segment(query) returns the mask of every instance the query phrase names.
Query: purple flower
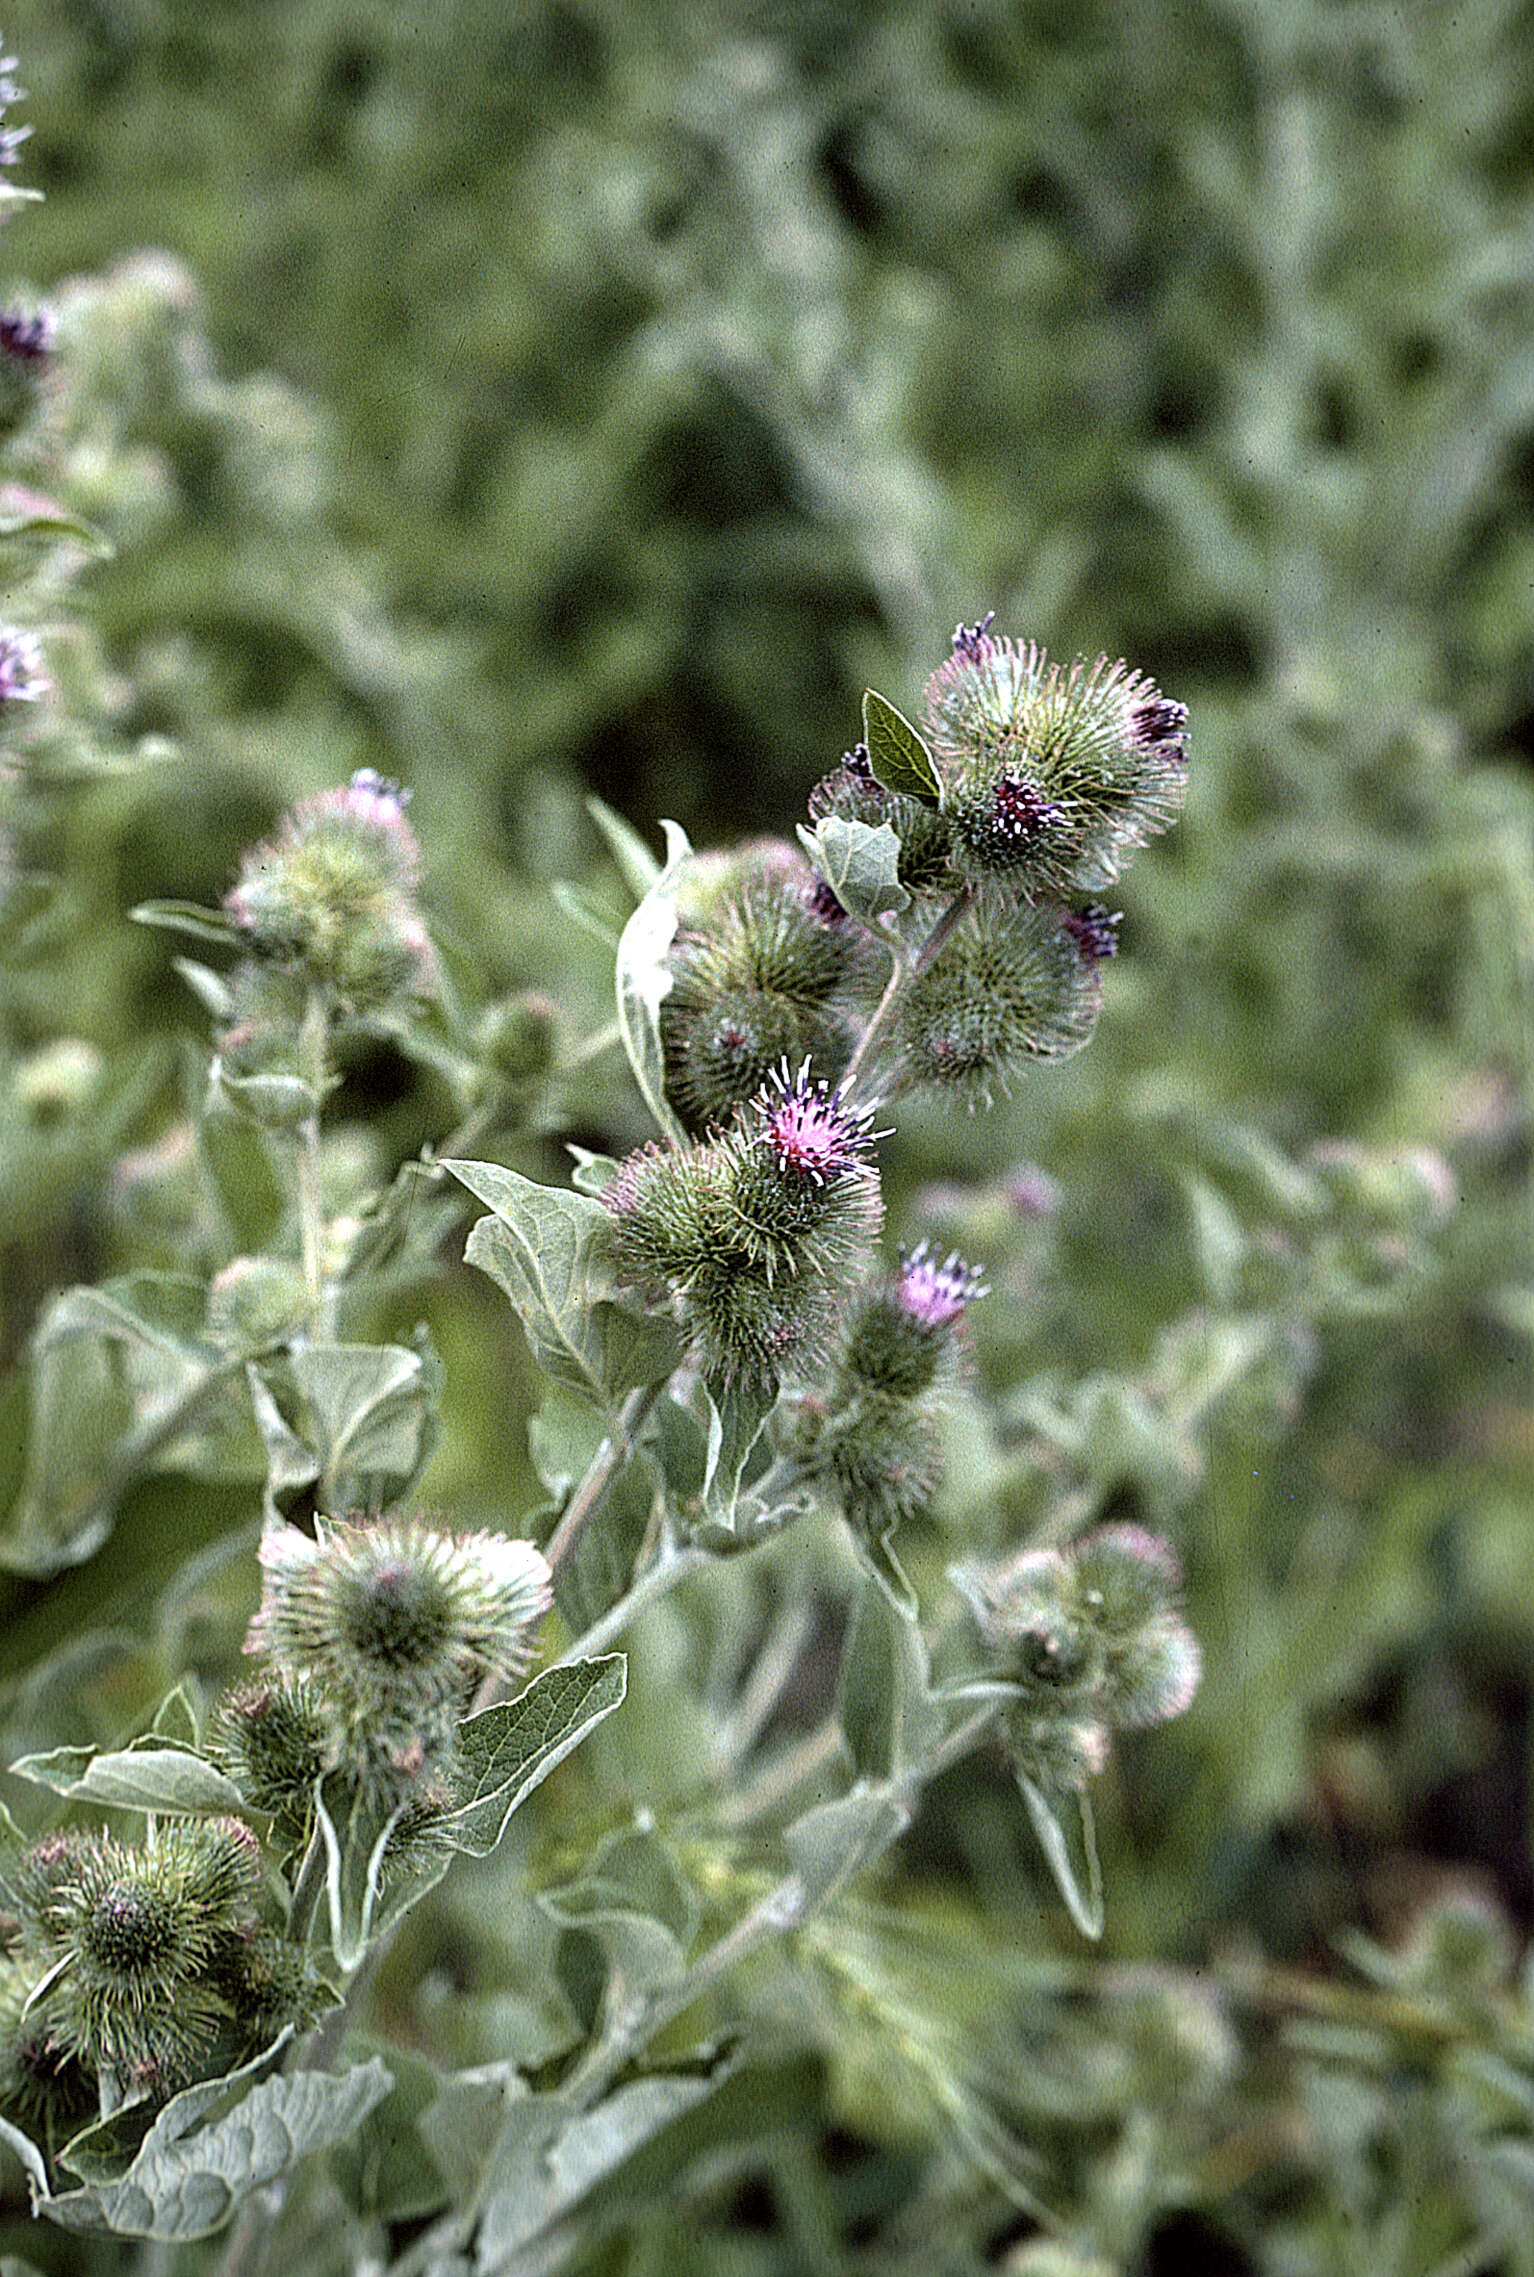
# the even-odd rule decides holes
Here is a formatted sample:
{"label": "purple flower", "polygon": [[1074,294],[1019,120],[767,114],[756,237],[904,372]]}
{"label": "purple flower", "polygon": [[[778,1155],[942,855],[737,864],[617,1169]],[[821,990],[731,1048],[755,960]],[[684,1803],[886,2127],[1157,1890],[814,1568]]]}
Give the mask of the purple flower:
{"label": "purple flower", "polygon": [[952,1252],[940,1265],[931,1254],[925,1239],[908,1253],[902,1253],[896,1288],[897,1300],[905,1314],[926,1328],[947,1327],[960,1318],[970,1302],[987,1292],[983,1274]]}
{"label": "purple flower", "polygon": [[862,1166],[871,1137],[869,1113],[849,1110],[826,1083],[811,1079],[807,1060],[794,1077],[785,1065],[753,1102],[751,1111],[763,1141],[784,1171],[821,1185]]}
{"label": "purple flower", "polygon": [[51,312],[44,310],[29,311],[10,309],[0,312],[0,354],[22,364],[40,364],[46,360],[53,346],[55,326]]}
{"label": "purple flower", "polygon": [[1094,963],[1117,955],[1117,928],[1122,916],[1121,912],[1110,913],[1104,906],[1093,903],[1080,910],[1067,910],[1062,913],[1061,926],[1089,961]]}
{"label": "purple flower", "polygon": [[981,663],[990,651],[989,629],[997,613],[991,609],[975,624],[968,626],[961,623],[956,627],[952,644],[952,653],[970,663]]}
{"label": "purple flower", "polygon": [[43,665],[39,644],[32,635],[12,627],[0,629],[0,705],[36,701],[52,688],[52,680]]}

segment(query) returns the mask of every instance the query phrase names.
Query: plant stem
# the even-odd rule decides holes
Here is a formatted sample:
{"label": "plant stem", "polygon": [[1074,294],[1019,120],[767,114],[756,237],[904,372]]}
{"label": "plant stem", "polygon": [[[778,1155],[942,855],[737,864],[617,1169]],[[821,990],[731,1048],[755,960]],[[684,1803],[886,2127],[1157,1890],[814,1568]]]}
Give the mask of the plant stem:
{"label": "plant stem", "polygon": [[710,1562],[710,1553],[698,1546],[692,1545],[664,1552],[612,1607],[571,1643],[552,1665],[567,1666],[601,1651],[614,1641],[649,1605],[659,1600],[691,1573]]}
{"label": "plant stem", "polygon": [[974,898],[971,886],[962,887],[939,915],[913,959],[901,945],[892,947],[892,968],[888,982],[853,1055],[839,1088],[848,1105],[863,1104],[858,1095],[859,1084],[877,1065],[877,1055],[892,1024],[903,992],[929,969]]}
{"label": "plant stem", "polygon": [[296,1200],[304,1277],[308,1297],[311,1334],[318,1340],[329,1341],[334,1337],[334,1293],[327,1288],[323,1265],[323,1215],[320,1144],[320,1103],[328,1081],[329,1035],[328,1011],[324,992],[318,986],[310,989],[299,1037],[300,1069],[314,1096],[314,1105],[298,1126],[297,1135]]}
{"label": "plant stem", "polygon": [[628,1394],[617,1417],[617,1429],[605,1436],[570,1500],[543,1553],[556,1574],[573,1553],[601,1504],[601,1500],[633,1450],[634,1442],[663,1386],[641,1386]]}

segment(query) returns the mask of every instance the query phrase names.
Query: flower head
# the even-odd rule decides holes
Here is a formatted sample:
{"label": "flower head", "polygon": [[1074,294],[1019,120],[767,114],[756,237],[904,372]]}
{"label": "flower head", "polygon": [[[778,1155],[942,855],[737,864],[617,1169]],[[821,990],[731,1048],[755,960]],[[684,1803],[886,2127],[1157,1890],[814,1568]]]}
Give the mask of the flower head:
{"label": "flower head", "polygon": [[320,1699],[364,1716],[461,1706],[480,1678],[520,1672],[531,1653],[531,1630],[553,1599],[548,1563],[531,1543],[484,1532],[452,1535],[415,1518],[362,1522],[321,1519],[313,1540],[293,1526],[270,1529],[260,1544],[266,1586],[245,1649],[265,1652],[287,1677],[311,1685]]}
{"label": "flower head", "polygon": [[753,1122],[762,1142],[789,1179],[808,1179],[816,1185],[864,1169],[871,1140],[871,1111],[851,1111],[825,1081],[812,1079],[807,1059],[793,1075],[785,1064],[775,1070],[752,1104],[748,1126]]}
{"label": "flower head", "polygon": [[925,1239],[908,1253],[902,1253],[895,1293],[900,1309],[923,1328],[946,1328],[958,1322],[970,1302],[987,1291],[983,1273],[963,1262],[954,1251],[940,1265],[931,1254]]}
{"label": "flower head", "polygon": [[927,718],[934,756],[944,781],[944,810],[953,831],[953,865],[976,884],[995,880],[1028,900],[1061,899],[1112,880],[1135,848],[1170,825],[1181,803],[1186,767],[1185,710],[1119,661],[1054,665],[1038,645],[996,637],[984,625],[959,629],[952,653],[927,684]]}
{"label": "flower head", "polygon": [[50,691],[53,683],[43,663],[40,647],[35,637],[14,627],[0,628],[0,706],[21,702],[35,702]]}
{"label": "flower head", "polygon": [[373,1010],[405,992],[426,993],[434,983],[433,954],[413,899],[419,876],[419,847],[404,813],[409,795],[368,768],[355,773],[349,784],[298,803],[270,839],[247,854],[226,906],[257,956],[301,971],[359,1012]]}

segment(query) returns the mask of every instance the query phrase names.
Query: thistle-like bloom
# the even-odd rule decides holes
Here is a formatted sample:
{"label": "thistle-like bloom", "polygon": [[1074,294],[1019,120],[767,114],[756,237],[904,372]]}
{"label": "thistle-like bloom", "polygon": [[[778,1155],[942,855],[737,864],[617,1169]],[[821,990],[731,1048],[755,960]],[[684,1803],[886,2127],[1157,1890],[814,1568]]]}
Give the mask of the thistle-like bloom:
{"label": "thistle-like bloom", "polygon": [[259,1548],[265,1579],[262,1603],[246,1641],[247,1652],[264,1652],[287,1678],[310,1686],[320,1702],[339,1704],[348,1722],[358,1717],[427,1716],[433,1708],[460,1709],[481,1679],[519,1674],[531,1657],[533,1628],[552,1601],[551,1571],[532,1543],[483,1532],[452,1535],[415,1518],[359,1522],[320,1518],[315,1539],[288,1525],[268,1530]]}
{"label": "thistle-like bloom", "polygon": [[45,310],[0,309],[0,356],[16,364],[36,366],[45,363],[53,347],[55,327],[51,312]]}
{"label": "thistle-like bloom", "polygon": [[1093,1754],[1105,1754],[1109,1732],[1171,1719],[1190,1706],[1202,1672],[1199,1645],[1180,1614],[1181,1574],[1175,1554],[1164,1540],[1139,1525],[1109,1525],[1094,1530],[1069,1547],[1029,1552],[998,1577],[955,1571],[952,1578],[969,1604],[991,1661],[1020,1688],[1018,1700],[1008,1712],[1006,1736],[1016,1766],[1038,1785],[1080,1786],[1094,1769]]}
{"label": "thistle-like bloom", "polygon": [[350,784],[299,803],[270,840],[245,855],[239,880],[226,899],[229,912],[257,956],[300,969],[355,1011],[373,1011],[404,993],[427,994],[434,982],[434,958],[414,900],[419,874],[419,847],[404,814],[409,795],[368,768],[354,775]]}
{"label": "thistle-like bloom", "polygon": [[949,1328],[961,1318],[969,1304],[987,1291],[983,1273],[952,1252],[940,1265],[932,1255],[925,1239],[909,1252],[902,1254],[894,1295],[903,1313],[926,1329]]}
{"label": "thistle-like bloom", "polygon": [[692,900],[667,960],[674,979],[660,1011],[667,1091],[687,1127],[699,1132],[724,1126],[785,1058],[795,1064],[808,1057],[834,1077],[845,1067],[853,1045],[848,998],[864,967],[864,942],[795,848],[769,841],[717,866],[702,858]]}
{"label": "thistle-like bloom", "polygon": [[927,685],[927,719],[933,754],[944,783],[943,809],[952,831],[952,865],[974,883],[993,883],[1026,900],[1061,900],[1111,882],[1135,848],[1169,826],[1181,806],[1186,773],[1185,708],[1166,699],[1145,677],[1105,658],[1061,668],[1038,647],[992,636],[986,622],[956,634],[953,652]]}
{"label": "thistle-like bloom", "polygon": [[1090,1038],[1101,1002],[1100,954],[1082,943],[1076,926],[1056,907],[1013,909],[998,901],[982,900],[928,968],[907,991],[899,1012],[902,1081],[909,1087],[931,1087],[971,1110],[986,1105],[1031,1063],[1069,1056]]}
{"label": "thistle-like bloom", "polygon": [[811,1077],[807,1063],[795,1077],[783,1068],[737,1113],[732,1129],[707,1142],[677,1149],[647,1148],[627,1158],[602,1198],[615,1220],[619,1268],[628,1278],[657,1293],[669,1292],[706,1373],[719,1380],[806,1371],[824,1358],[848,1295],[866,1270],[882,1214],[877,1169],[868,1157],[873,1137],[867,1115],[852,1111],[833,1088]]}
{"label": "thistle-like bloom", "polygon": [[253,1934],[262,1875],[261,1848],[251,1829],[236,1819],[169,1823],[150,1844],[135,1848],[103,1833],[46,1838],[20,1859],[14,1879],[22,1961],[38,1972],[32,2010],[56,2060],[69,2059],[110,2089],[112,2100],[163,2096],[211,2067],[231,2021],[215,1982],[220,1957]]}
{"label": "thistle-like bloom", "polygon": [[34,636],[14,627],[0,628],[0,706],[36,702],[50,691],[53,683],[43,663],[40,647]]}

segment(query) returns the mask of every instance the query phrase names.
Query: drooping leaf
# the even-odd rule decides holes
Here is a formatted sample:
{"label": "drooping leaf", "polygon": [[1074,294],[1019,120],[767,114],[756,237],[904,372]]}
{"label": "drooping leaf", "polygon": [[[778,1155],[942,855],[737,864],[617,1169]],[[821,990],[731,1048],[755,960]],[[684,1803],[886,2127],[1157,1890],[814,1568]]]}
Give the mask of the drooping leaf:
{"label": "drooping leaf", "polygon": [[435,1445],[437,1366],[433,1353],[397,1346],[299,1343],[288,1356],[250,1367],[249,1377],[257,1424],[267,1453],[269,1511],[276,1513],[279,1493],[316,1483],[323,1506],[334,1513],[382,1507],[408,1493]]}
{"label": "drooping leaf", "polygon": [[130,913],[132,921],[153,928],[170,930],[207,943],[225,947],[237,945],[240,939],[239,930],[228,913],[198,904],[176,900],[155,900],[139,904]]}
{"label": "drooping leaf", "polygon": [[348,2138],[391,2088],[390,2074],[376,2057],[337,2076],[304,2070],[259,2081],[222,2115],[199,2125],[201,2090],[190,2090],[167,2103],[126,2172],[119,2179],[60,2194],[45,2201],[49,2219],[71,2230],[178,2241],[207,2236],[221,2229],[245,2199],[291,2171],[301,2158]]}
{"label": "drooping leaf", "polygon": [[516,1700],[486,1709],[458,1727],[467,1798],[443,1824],[455,1847],[476,1856],[487,1856],[499,1842],[511,1815],[542,1780],[603,1720],[623,1702],[628,1662],[623,1654],[555,1666],[543,1672]]}
{"label": "drooping leaf", "polygon": [[10,1767],[14,1773],[63,1797],[107,1807],[187,1816],[239,1814],[244,1807],[238,1788],[216,1768],[185,1748],[162,1746],[147,1746],[100,1754],[88,1748],[67,1747],[21,1758]]}
{"label": "drooping leaf", "polygon": [[700,1538],[707,1541],[712,1530],[733,1541],[738,1527],[741,1480],[767,1420],[776,1407],[779,1387],[773,1377],[735,1377],[723,1383],[702,1385],[708,1416],[708,1446],[703,1491],[705,1530]]}
{"label": "drooping leaf", "polygon": [[667,853],[665,864],[626,923],[619,943],[616,970],[617,1014],[620,1034],[635,1080],[661,1131],[679,1144],[685,1135],[664,1094],[664,1065],[659,1010],[673,983],[666,957],[677,930],[680,888],[692,851],[685,833],[674,822],[664,821]]}
{"label": "drooping leaf", "polygon": [[446,2204],[447,2192],[442,2171],[423,2138],[420,2122],[436,2103],[444,2082],[427,2060],[402,2047],[379,2047],[363,2039],[358,2052],[368,2050],[388,2067],[390,2090],[331,2153],[328,2172],[350,2207],[364,2218],[397,2223],[422,2220]]}
{"label": "drooping leaf", "polygon": [[717,2178],[770,2158],[777,2143],[798,2134],[824,2094],[819,2060],[797,2052],[729,2056],[710,2073],[671,2074],[631,2082],[582,2114],[561,2113],[554,2098],[537,2098],[510,2111],[491,2169],[479,2242],[480,2265],[488,2270],[524,2265],[521,2256],[556,2227],[573,2239],[594,2240],[660,2207],[673,2207],[690,2191],[695,2172]]}
{"label": "drooping leaf", "polygon": [[913,1807],[894,1786],[885,1781],[861,1781],[847,1795],[809,1809],[785,1829],[784,1842],[800,1886],[798,1913],[806,1913],[835,1893],[857,1870],[888,1847],[909,1825]]}
{"label": "drooping leaf", "polygon": [[680,1980],[697,1923],[699,1907],[669,1852],[654,1834],[622,1832],[607,1839],[577,1880],[539,1895],[540,1907],[564,1928],[588,1936],[601,1951],[609,1978],[619,1986],[625,1999]]}
{"label": "drooping leaf", "polygon": [[42,1576],[92,1554],[110,1530],[118,1498],[145,1469],[172,1469],[212,1478],[245,1476],[253,1446],[236,1364],[217,1351],[201,1333],[206,1297],[202,1282],[188,1276],[143,1271],[93,1288],[70,1288],[48,1305],[33,1335],[28,1380],[28,1422],[20,1485],[0,1537],[0,1564]]}
{"label": "drooping leaf", "polygon": [[894,828],[887,822],[874,826],[830,814],[812,829],[801,824],[797,832],[810,860],[845,909],[865,925],[880,931],[885,918],[907,909],[911,896],[898,880],[900,842]]}
{"label": "drooping leaf", "polygon": [[921,1744],[927,1675],[926,1656],[919,1630],[911,1619],[893,1607],[885,1591],[865,1581],[844,1642],[837,1701],[838,1722],[856,1774],[869,1780],[896,1777]]}
{"label": "drooping leaf", "polygon": [[[1104,1924],[1103,1890],[1092,1809],[1087,1792],[1049,1798],[1020,1770],[1015,1776],[1057,1887],[1080,1934],[1094,1941],[1101,1937]],[[1072,1858],[1072,1843],[1062,1814],[1072,1811],[1077,1821],[1077,1847],[1081,1864]]]}
{"label": "drooping leaf", "polygon": [[337,1779],[326,1780],[316,1797],[315,1821],[325,1854],[326,1919],[315,1925],[315,1944],[323,1950],[327,1928],[329,1953],[338,1971],[347,1976],[359,1967],[371,1944],[443,1877],[450,1859],[445,1846],[434,1853],[415,1847],[406,1870],[397,1869],[389,1854],[403,1816],[403,1806],[385,1807]]}
{"label": "drooping leaf", "polygon": [[614,1227],[609,1213],[590,1196],[538,1184],[494,1163],[449,1160],[441,1164],[494,1213],[472,1228],[465,1253],[467,1260],[494,1279],[512,1301],[539,1365],[555,1382],[593,1398],[609,1415],[625,1391],[669,1376],[679,1357],[678,1337],[668,1317],[634,1309],[617,1283]]}
{"label": "drooping leaf", "polygon": [[931,753],[916,728],[895,706],[871,688],[863,697],[864,739],[873,776],[888,791],[913,798],[934,808],[940,803],[941,785]]}

